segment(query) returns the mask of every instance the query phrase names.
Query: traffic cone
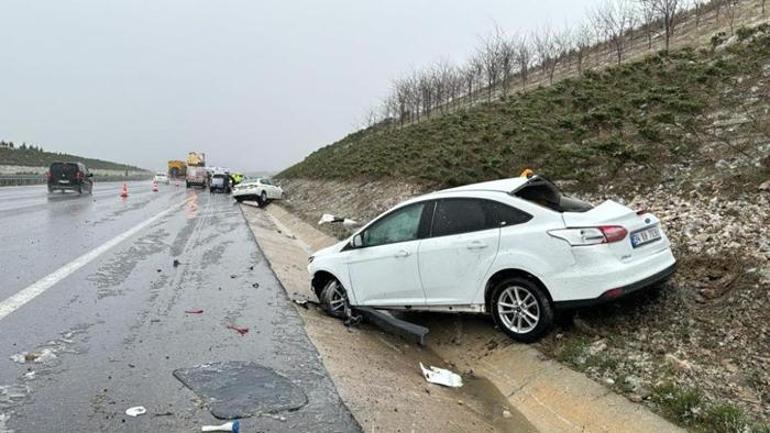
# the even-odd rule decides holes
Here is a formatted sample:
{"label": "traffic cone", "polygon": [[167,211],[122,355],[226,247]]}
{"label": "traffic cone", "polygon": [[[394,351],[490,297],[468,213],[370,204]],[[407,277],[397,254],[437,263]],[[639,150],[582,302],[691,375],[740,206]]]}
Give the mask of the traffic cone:
{"label": "traffic cone", "polygon": [[127,185],[128,184],[124,183],[122,189],[120,193],[120,197],[125,198],[129,197],[128,196],[128,190]]}
{"label": "traffic cone", "polygon": [[157,192],[159,191],[158,186],[158,184],[156,180],[153,180],[152,189],[153,192]]}

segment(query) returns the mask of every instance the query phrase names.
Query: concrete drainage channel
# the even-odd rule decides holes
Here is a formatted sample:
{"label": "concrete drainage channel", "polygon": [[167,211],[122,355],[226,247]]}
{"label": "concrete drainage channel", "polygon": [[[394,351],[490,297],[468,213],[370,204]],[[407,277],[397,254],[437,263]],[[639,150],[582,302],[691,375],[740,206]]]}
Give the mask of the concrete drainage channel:
{"label": "concrete drainage channel", "polygon": [[[489,321],[473,316],[416,314],[404,316],[409,322],[394,321],[375,311],[364,311],[368,318],[409,338],[405,339],[385,332],[371,324],[350,328],[301,302],[304,308],[298,307],[309,337],[318,350],[341,396],[365,431],[399,431],[580,432],[685,432],[640,405],[633,403],[581,374],[548,359],[531,346],[516,344],[490,326]],[[310,252],[337,242],[275,204],[261,210],[248,204],[242,204],[243,213],[258,243],[290,298],[314,300],[305,266]],[[447,368],[463,375],[463,387],[447,388],[425,382],[419,367],[419,363]],[[427,338],[421,325],[431,329]],[[414,344],[425,338],[426,347]]]}

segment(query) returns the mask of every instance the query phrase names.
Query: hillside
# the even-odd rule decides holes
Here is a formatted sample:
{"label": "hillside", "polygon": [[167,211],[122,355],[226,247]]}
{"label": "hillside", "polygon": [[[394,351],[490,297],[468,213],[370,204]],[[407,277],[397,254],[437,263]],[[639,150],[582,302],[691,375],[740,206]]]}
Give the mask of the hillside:
{"label": "hillside", "polygon": [[[539,88],[398,128],[388,122],[357,132],[319,150],[277,176],[288,195],[285,206],[313,224],[322,213],[329,212],[365,221],[403,199],[435,188],[516,175],[526,166],[546,175],[595,204],[609,198],[650,210],[660,217],[672,242],[680,267],[674,279],[661,290],[604,307],[581,311],[538,345],[541,351],[695,432],[770,432],[770,257],[770,193],[758,188],[770,178],[770,25],[738,29],[734,37],[715,35],[710,46],[702,49],[685,48],[648,57]],[[350,233],[343,228],[324,228],[341,237]]]}
{"label": "hillside", "polygon": [[734,158],[741,167],[738,180],[731,171],[731,182],[755,182],[760,170],[753,165],[762,153],[754,144],[757,138],[767,139],[767,107],[770,102],[767,76],[770,72],[770,38],[767,24],[757,29],[739,31],[740,37],[727,47],[717,38],[714,49],[685,49],[668,53],[661,52],[642,60],[586,74],[580,79],[568,79],[543,88],[401,128],[380,125],[354,133],[309,155],[305,160],[278,175],[285,178],[333,178],[337,179],[398,177],[443,186],[449,186],[514,175],[526,167],[533,167],[553,178],[578,181],[587,188],[633,174],[635,183],[655,183],[671,175],[668,170],[660,170],[660,164],[688,166],[692,169],[709,169],[719,159]]}
{"label": "hillside", "polygon": [[90,169],[112,170],[123,171],[145,171],[142,169],[134,166],[91,158],[87,158],[71,154],[50,152],[34,149],[11,148],[6,146],[0,146],[0,165],[32,167],[46,167],[55,161],[76,161],[83,162]]}

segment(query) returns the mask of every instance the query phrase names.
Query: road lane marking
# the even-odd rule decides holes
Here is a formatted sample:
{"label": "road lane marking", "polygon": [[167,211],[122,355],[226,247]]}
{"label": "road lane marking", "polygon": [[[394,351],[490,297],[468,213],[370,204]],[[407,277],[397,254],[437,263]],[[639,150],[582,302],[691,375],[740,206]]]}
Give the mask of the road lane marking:
{"label": "road lane marking", "polygon": [[74,260],[6,299],[0,303],[0,320],[1,320],[68,276],[89,263],[104,253],[142,230],[177,208],[181,207],[190,200],[186,200],[163,211],[137,225],[125,232],[113,238],[96,248]]}

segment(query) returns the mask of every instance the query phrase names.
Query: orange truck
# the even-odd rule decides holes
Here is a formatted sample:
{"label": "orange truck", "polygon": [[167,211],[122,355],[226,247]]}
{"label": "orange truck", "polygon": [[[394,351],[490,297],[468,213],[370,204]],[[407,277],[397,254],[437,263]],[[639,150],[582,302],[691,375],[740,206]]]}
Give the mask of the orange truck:
{"label": "orange truck", "polygon": [[186,177],[187,166],[185,162],[180,160],[169,160],[168,163],[168,174],[169,178],[180,179]]}

